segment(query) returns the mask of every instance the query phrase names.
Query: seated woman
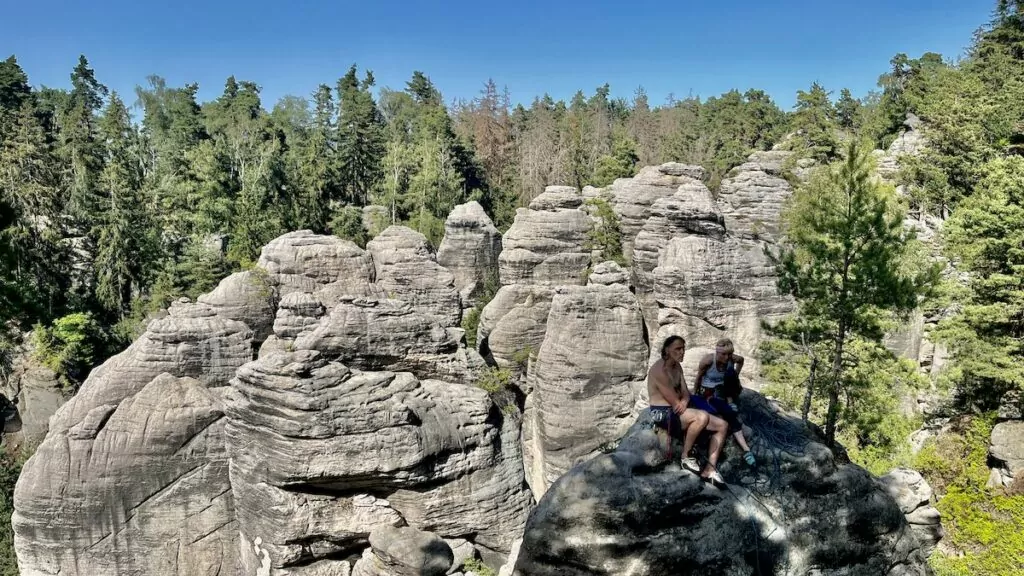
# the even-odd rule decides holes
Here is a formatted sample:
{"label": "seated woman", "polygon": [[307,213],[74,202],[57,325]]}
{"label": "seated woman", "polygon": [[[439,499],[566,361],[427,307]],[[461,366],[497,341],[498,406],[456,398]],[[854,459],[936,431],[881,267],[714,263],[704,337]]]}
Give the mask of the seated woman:
{"label": "seated woman", "polygon": [[[737,443],[744,451],[744,458],[748,465],[754,466],[756,461],[745,439],[734,398],[739,394],[738,378],[745,358],[734,353],[734,346],[730,339],[724,338],[717,341],[715,352],[704,356],[699,364],[695,384],[695,395],[704,401],[690,403],[697,408],[710,407],[710,413],[720,416],[728,422],[730,431]],[[730,379],[733,385],[729,387]]]}

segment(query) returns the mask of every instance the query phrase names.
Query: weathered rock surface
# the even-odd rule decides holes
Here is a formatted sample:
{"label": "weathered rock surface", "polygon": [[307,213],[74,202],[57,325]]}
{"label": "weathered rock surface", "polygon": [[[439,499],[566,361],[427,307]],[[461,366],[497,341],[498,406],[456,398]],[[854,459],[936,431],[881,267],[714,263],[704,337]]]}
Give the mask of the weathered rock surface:
{"label": "weathered rock surface", "polygon": [[1015,476],[1024,469],[1024,421],[1013,420],[997,423],[991,432],[991,444],[989,449],[990,457],[1000,465],[995,469],[999,471],[1003,485],[1008,486],[1012,483]]}
{"label": "weathered rock surface", "polygon": [[222,317],[243,322],[253,331],[254,343],[260,344],[272,333],[275,310],[274,292],[268,276],[262,271],[249,270],[233,274],[222,280],[212,292],[202,295],[197,299],[198,303],[209,305],[215,313]]}
{"label": "weathered rock surface", "polygon": [[49,420],[69,398],[60,384],[57,374],[34,358],[31,347],[24,345],[18,347],[14,353],[10,371],[5,377],[0,377],[0,394],[10,402],[6,404],[2,432],[10,437],[10,441],[17,444],[26,443],[36,446],[45,436],[49,427]]}
{"label": "weathered rock surface", "polygon": [[[262,249],[258,265],[267,272],[270,283],[277,288],[280,299],[294,291],[314,293],[330,285],[330,293],[335,295],[364,296],[371,294],[370,284],[374,281],[374,268],[370,256],[353,242],[333,236],[315,234],[308,230],[302,230],[285,234],[273,240]],[[322,296],[320,300],[330,307],[332,301]]]}
{"label": "weathered rock surface", "polygon": [[923,133],[920,119],[915,114],[908,114],[903,126],[903,130],[886,151],[873,151],[877,164],[876,169],[878,174],[884,178],[893,179],[899,171],[901,155],[915,155],[920,153],[926,144],[926,140]]}
{"label": "weathered rock surface", "polygon": [[419,312],[433,317],[443,326],[457,326],[461,318],[460,296],[455,287],[455,278],[452,273],[437,263],[424,235],[404,226],[391,226],[367,244],[367,251],[371,254],[376,273],[376,283],[388,297],[410,303]]}
{"label": "weathered rock surface", "polygon": [[684,371],[693,375],[702,355],[713,350],[714,344],[720,337],[727,336],[733,340],[737,352],[749,359],[744,368],[746,385],[757,386],[759,365],[754,354],[762,338],[761,322],[777,319],[792,310],[790,301],[777,295],[775,271],[763,252],[763,243],[731,237],[720,239],[705,236],[690,235],[673,237],[660,253],[658,266],[654,270],[654,299],[658,304],[656,337],[657,349],[652,349],[652,359],[660,350],[660,343],[670,334],[681,334],[687,341],[687,353],[684,359]]}
{"label": "weathered rock surface", "polygon": [[304,333],[294,341],[294,350],[316,350],[351,367],[366,370],[380,370],[409,371],[423,378],[437,378],[460,382],[473,382],[478,363],[460,346],[456,333],[461,339],[461,330],[445,328],[438,324],[436,318],[416,310],[409,304],[398,300],[346,299],[337,305],[328,317],[323,318],[317,327]]}
{"label": "weathered rock surface", "polygon": [[223,430],[223,410],[217,393],[192,378],[176,378],[164,373],[121,402],[95,406],[73,426],[67,427],[69,415],[78,413],[71,407],[57,417],[64,425],[51,433],[26,465],[16,488],[13,524],[21,574],[35,576],[62,574],[111,574],[192,576],[199,574],[226,574],[234,572],[238,547]]}
{"label": "weathered rock surface", "polygon": [[507,367],[526,361],[527,357],[536,353],[544,339],[553,292],[550,287],[525,284],[512,284],[501,288],[483,310],[480,316],[477,341],[480,353],[485,359],[489,359],[501,367]]}
{"label": "weathered rock surface", "polygon": [[382,528],[374,531],[370,536],[371,547],[356,564],[352,576],[444,576],[452,565],[454,560],[453,552],[447,543],[436,535],[409,527],[401,528]]}
{"label": "weathered rock surface", "polygon": [[591,228],[591,218],[579,208],[583,202],[583,196],[573,188],[563,187],[548,187],[545,192],[534,199],[529,208],[518,209],[513,224],[503,237],[503,248],[498,260],[501,285],[520,284],[532,284],[552,286],[564,284],[584,284],[583,274],[590,263],[590,252],[584,248],[588,232]]}
{"label": "weathered rock surface", "polygon": [[313,295],[305,292],[292,292],[281,300],[273,325],[274,336],[287,340],[293,340],[304,332],[311,330],[318,326],[321,318],[325,315],[325,309],[322,303]]}
{"label": "weathered rock surface", "polygon": [[933,506],[933,492],[930,486],[920,473],[911,469],[899,468],[880,478],[881,482],[896,501],[911,527],[917,535],[923,546],[927,555],[943,537],[943,529],[941,525],[941,516],[938,510]]}
{"label": "weathered rock surface", "polygon": [[445,235],[437,253],[437,262],[451,272],[455,278],[455,288],[459,293],[464,309],[474,307],[477,296],[490,284],[497,288],[498,276],[498,260],[502,245],[501,235],[479,203],[473,201],[456,207],[445,221]]}
{"label": "weathered rock surface", "polygon": [[701,167],[675,163],[668,163],[658,166],[643,167],[634,177],[617,179],[605,192],[610,196],[610,203],[619,217],[623,241],[623,253],[629,261],[632,256],[634,239],[643,227],[650,215],[651,206],[658,200],[675,194],[679,186],[704,179],[704,171]]}
{"label": "weathered rock surface", "polygon": [[643,574],[652,576],[713,572],[717,574],[930,575],[922,547],[894,499],[862,468],[837,462],[830,451],[797,418],[779,413],[762,397],[747,390],[739,402],[760,462],[778,462],[778,467],[760,467],[752,471],[728,457],[719,468],[731,483],[730,490],[716,489],[674,463],[666,463],[665,443],[641,419],[612,453],[600,455],[573,468],[549,489],[530,516],[514,572],[522,576]]}
{"label": "weathered rock surface", "polygon": [[647,369],[647,349],[644,341],[643,320],[637,301],[625,284],[562,287],[555,289],[547,324],[547,330],[535,362],[531,363],[528,379],[533,382],[531,400],[524,424],[524,452],[531,489],[538,495],[577,462],[594,454],[599,447],[620,437],[636,419],[638,398]]}
{"label": "weathered rock surface", "polygon": [[725,225],[730,234],[746,239],[776,241],[779,237],[780,215],[785,202],[793,192],[790,183],[781,176],[782,166],[792,153],[783,151],[754,152],[745,163],[733,169],[729,178],[722,181],[718,201],[725,219]]}
{"label": "weathered rock surface", "polygon": [[[248,543],[260,539],[276,576],[289,569],[323,561],[348,552],[358,552],[374,529],[407,524],[448,537],[474,536],[474,541],[507,550],[529,511],[532,497],[524,485],[517,424],[500,424],[500,413],[482,389],[434,381],[417,381],[410,373],[354,372],[311,349],[298,352],[272,355],[241,367],[233,384],[236,391],[227,402],[227,431],[232,450],[232,476],[240,533]],[[242,565],[254,571],[261,559],[243,547]]]}

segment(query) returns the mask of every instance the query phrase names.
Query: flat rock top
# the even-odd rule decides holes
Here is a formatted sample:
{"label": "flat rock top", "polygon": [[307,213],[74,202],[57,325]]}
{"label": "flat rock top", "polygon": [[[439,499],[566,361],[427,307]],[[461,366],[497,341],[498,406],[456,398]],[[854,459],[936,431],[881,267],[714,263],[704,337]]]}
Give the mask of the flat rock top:
{"label": "flat rock top", "polygon": [[584,199],[583,195],[575,187],[565,186],[548,186],[543,193],[533,199],[529,205],[529,210],[542,211],[550,211],[560,209],[574,209],[582,206]]}

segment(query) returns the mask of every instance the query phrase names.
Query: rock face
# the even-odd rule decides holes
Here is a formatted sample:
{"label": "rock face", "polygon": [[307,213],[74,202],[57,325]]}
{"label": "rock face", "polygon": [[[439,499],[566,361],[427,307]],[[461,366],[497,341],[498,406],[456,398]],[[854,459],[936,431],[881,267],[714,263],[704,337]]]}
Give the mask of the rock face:
{"label": "rock face", "polygon": [[528,378],[532,383],[524,425],[525,447],[524,451],[531,488],[538,495],[575,463],[592,455],[599,447],[620,437],[635,420],[641,390],[646,392],[643,382],[647,367],[647,354],[639,305],[625,284],[556,287],[547,323],[548,327],[535,362],[531,363]]}
{"label": "rock face", "polygon": [[906,518],[912,530],[916,533],[924,548],[927,555],[943,537],[943,532],[940,513],[934,506],[932,489],[925,479],[915,470],[902,468],[895,470],[879,479],[885,485],[890,495],[895,499]]}
{"label": "rock face", "polygon": [[391,226],[367,244],[367,249],[372,258],[376,274],[376,283],[390,298],[408,302],[418,311],[434,318],[444,326],[457,326],[461,318],[461,306],[454,275],[436,262],[425,237],[420,233],[403,226]]}
{"label": "rock face", "polygon": [[357,563],[353,572],[354,576],[444,576],[452,565],[454,560],[453,551],[446,542],[435,535],[408,527],[400,528],[385,527],[374,531],[370,536],[371,547]]}
{"label": "rock face", "polygon": [[536,353],[544,338],[553,293],[550,287],[525,284],[512,284],[501,288],[481,313],[477,340],[481,355],[502,367],[508,367],[518,363],[524,363],[528,357]]}
{"label": "rock face", "polygon": [[792,153],[784,151],[753,152],[747,162],[732,170],[730,177],[722,182],[718,200],[725,218],[725,225],[731,234],[745,239],[778,241],[780,215],[785,202],[792,194],[792,187],[781,175],[783,166]]}
{"label": "rock face", "polygon": [[914,155],[919,154],[926,144],[922,130],[921,121],[915,114],[908,114],[904,124],[904,129],[892,143],[886,151],[873,151],[876,158],[878,174],[884,178],[893,179],[900,170],[900,157],[904,155]]}
{"label": "rock face", "polygon": [[580,209],[583,203],[583,196],[575,188],[561,187],[548,187],[545,192],[532,201],[529,208],[518,209],[513,224],[503,237],[503,248],[498,260],[501,285],[520,284],[530,284],[550,286],[569,284],[584,284],[583,274],[590,263],[590,252],[584,248],[587,234],[591,227],[590,217]]}
{"label": "rock face", "polygon": [[245,323],[254,333],[254,343],[260,344],[272,333],[275,310],[274,294],[268,275],[262,271],[251,270],[233,274],[221,281],[215,290],[198,298],[198,302],[209,305],[219,316]]}
{"label": "rock face", "polygon": [[23,470],[15,494],[14,530],[21,574],[36,576],[56,574],[150,574],[187,576],[233,572],[236,564],[237,536],[229,481],[222,406],[217,393],[193,378],[176,378],[164,373],[121,402],[96,406],[71,427],[72,406],[57,413],[61,432],[49,436]]}
{"label": "rock face", "polygon": [[48,430],[49,419],[68,399],[60,384],[57,374],[33,358],[31,349],[27,346],[20,346],[14,356],[10,372],[5,379],[0,378],[0,394],[9,401],[7,412],[4,417],[3,433],[12,437],[16,443],[26,442],[33,445],[43,440]]}
{"label": "rock face", "polygon": [[[368,254],[351,241],[332,236],[318,235],[307,230],[285,233],[263,248],[258,264],[268,275],[270,283],[278,289],[278,297],[283,297],[294,291],[314,293],[329,286],[331,293],[355,296],[364,296],[371,293],[370,285],[374,280],[374,266]],[[330,300],[321,298],[325,304],[330,305]]]}
{"label": "rock face", "polygon": [[502,246],[501,235],[479,203],[474,201],[456,206],[445,222],[445,235],[437,253],[437,262],[451,272],[455,278],[455,288],[459,293],[464,309],[474,307],[477,297],[490,283],[497,289],[498,277],[498,259]]}
{"label": "rock face", "polygon": [[606,190],[610,197],[610,202],[619,218],[623,241],[623,253],[629,261],[632,257],[634,240],[650,216],[650,209],[657,200],[674,195],[680,186],[701,181],[704,177],[704,171],[701,167],[675,163],[668,163],[658,166],[643,167],[633,178],[618,179]]}
{"label": "rock face", "polygon": [[[525,520],[532,499],[524,483],[516,426],[502,426],[499,412],[482,389],[436,381],[419,381],[409,373],[355,372],[311,349],[292,353],[274,354],[243,366],[233,384],[236,392],[227,400],[227,432],[232,450],[231,472],[241,539],[245,542],[261,541],[274,576],[360,550],[374,530],[407,524],[448,537],[473,536],[478,543],[506,551]],[[254,573],[262,559],[244,546],[241,561],[245,573]],[[451,556],[441,572],[451,565]]]}
{"label": "rock face", "polygon": [[1001,483],[1005,486],[1009,486],[1013,481],[1014,477],[1024,469],[1024,421],[1016,420],[999,422],[992,430],[990,447],[989,451],[991,458],[999,464],[997,468],[1001,478]]}
{"label": "rock face", "polygon": [[719,468],[732,485],[729,490],[718,490],[666,459],[665,443],[640,420],[614,451],[577,465],[552,486],[529,517],[514,573],[522,576],[643,574],[653,576],[685,573],[750,574],[889,575],[930,574],[920,542],[910,528],[896,501],[864,469],[836,462],[829,450],[797,418],[777,412],[764,398],[746,390],[739,405],[753,437],[766,440],[753,448],[760,461],[778,463],[750,471],[730,457]]}

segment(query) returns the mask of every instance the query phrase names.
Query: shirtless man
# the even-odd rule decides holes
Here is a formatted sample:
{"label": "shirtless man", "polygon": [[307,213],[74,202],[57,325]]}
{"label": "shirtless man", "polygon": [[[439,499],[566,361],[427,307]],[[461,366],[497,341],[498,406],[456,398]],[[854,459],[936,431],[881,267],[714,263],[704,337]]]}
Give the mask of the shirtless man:
{"label": "shirtless man", "polygon": [[685,341],[681,336],[668,336],[662,346],[661,357],[650,369],[648,375],[649,412],[656,426],[668,432],[670,446],[673,438],[683,438],[683,467],[695,473],[701,471],[697,460],[689,455],[701,431],[706,428],[715,432],[710,448],[709,464],[701,474],[703,478],[723,484],[721,477],[714,468],[720,454],[728,428],[726,423],[719,418],[710,416],[708,412],[689,407],[690,394],[682,375],[681,362],[685,353]]}

